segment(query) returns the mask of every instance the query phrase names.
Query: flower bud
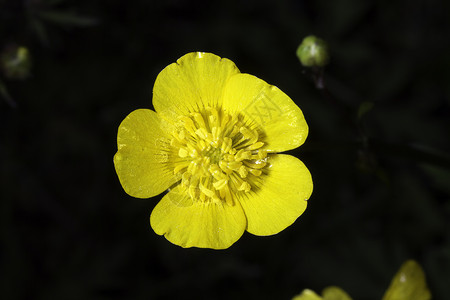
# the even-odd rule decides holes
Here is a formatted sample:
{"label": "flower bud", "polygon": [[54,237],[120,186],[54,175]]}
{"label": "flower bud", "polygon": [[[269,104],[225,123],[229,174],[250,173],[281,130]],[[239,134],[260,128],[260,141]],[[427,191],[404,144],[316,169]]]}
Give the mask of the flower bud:
{"label": "flower bud", "polygon": [[329,63],[329,58],[328,47],[325,41],[312,35],[303,39],[302,43],[298,46],[296,54],[303,66],[308,67],[322,67]]}
{"label": "flower bud", "polygon": [[0,62],[1,68],[6,78],[13,79],[25,79],[30,75],[31,63],[30,55],[28,50],[26,47],[18,46],[12,46],[5,49],[1,55]]}

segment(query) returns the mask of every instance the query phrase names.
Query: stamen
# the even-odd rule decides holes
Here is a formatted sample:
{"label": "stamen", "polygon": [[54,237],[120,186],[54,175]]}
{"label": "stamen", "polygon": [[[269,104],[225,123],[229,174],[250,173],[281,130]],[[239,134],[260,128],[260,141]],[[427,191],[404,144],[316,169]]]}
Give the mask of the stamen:
{"label": "stamen", "polygon": [[184,128],[192,135],[196,134],[195,133],[196,126],[195,125],[191,118],[190,118],[186,116],[183,116],[179,118],[184,122]]}
{"label": "stamen", "polygon": [[195,120],[198,124],[201,127],[199,128],[203,128],[206,129],[206,125],[202,116],[200,113],[193,113],[193,116]]}
{"label": "stamen", "polygon": [[236,161],[241,161],[246,160],[251,158],[251,152],[249,151],[245,151],[244,149],[240,149],[236,154],[234,157]]}
{"label": "stamen", "polygon": [[229,162],[228,164],[228,168],[234,171],[240,170],[238,169],[242,166],[242,162],[237,160],[235,161]]}
{"label": "stamen", "polygon": [[190,173],[186,172],[184,174],[183,172],[182,179],[182,185],[186,187],[189,186],[189,178],[191,177]]}
{"label": "stamen", "polygon": [[228,186],[224,189],[225,191],[225,200],[227,205],[232,206],[234,205],[234,201],[233,201],[231,193],[229,188]]}
{"label": "stamen", "polygon": [[248,182],[244,181],[243,182],[239,188],[238,189],[239,191],[243,191],[248,192],[251,190],[251,186]]}
{"label": "stamen", "polygon": [[238,172],[241,178],[246,178],[248,174],[248,168],[242,165],[239,169]]}
{"label": "stamen", "polygon": [[222,144],[222,148],[221,146],[223,152],[226,153],[227,153],[231,150],[232,146],[232,141],[229,137],[225,137]]}
{"label": "stamen", "polygon": [[202,193],[203,193],[207,196],[209,197],[213,197],[215,196],[215,192],[214,191],[207,188],[200,182],[199,186]]}
{"label": "stamen", "polygon": [[265,144],[262,142],[258,142],[254,143],[247,147],[246,150],[255,150],[260,148]]}
{"label": "stamen", "polygon": [[222,179],[218,181],[216,181],[213,185],[215,189],[216,187],[216,190],[220,190],[224,188],[228,183],[228,180]]}
{"label": "stamen", "polygon": [[225,161],[223,160],[219,162],[219,165],[223,172],[225,172],[227,174],[232,174],[233,172],[233,170],[232,169],[228,167],[228,163]]}
{"label": "stamen", "polygon": [[222,128],[226,128],[228,126],[226,126],[230,120],[232,118],[227,114],[225,115],[224,115],[222,119],[221,126]]}
{"label": "stamen", "polygon": [[188,167],[190,163],[189,161],[182,161],[184,162],[179,162],[177,163],[175,168],[174,169],[174,174],[180,173],[179,172],[183,169],[184,169]]}
{"label": "stamen", "polygon": [[263,172],[259,169],[255,169],[249,168],[248,171],[252,174],[256,176],[260,176],[262,173]]}
{"label": "stamen", "polygon": [[200,128],[195,131],[195,132],[198,136],[204,140],[208,139],[207,138],[207,132],[205,128]]}
{"label": "stamen", "polygon": [[244,125],[237,113],[232,115],[214,108],[207,108],[202,112],[194,112],[189,115],[180,117],[180,129],[173,133],[170,145],[182,160],[175,162],[174,169],[174,174],[181,174],[181,185],[189,196],[196,201],[210,201],[214,203],[223,202],[232,207],[235,203],[234,197],[240,193],[250,193],[255,177],[261,176],[266,165],[267,152],[263,149],[264,143],[260,139],[257,129],[251,129]]}
{"label": "stamen", "polygon": [[244,161],[244,165],[245,163],[248,167],[256,169],[260,169],[264,167],[265,167],[266,163],[267,162],[259,161],[255,161],[255,163],[250,162],[248,161]]}
{"label": "stamen", "polygon": [[182,147],[181,148],[180,146],[179,151],[178,153],[179,157],[183,158],[187,157],[189,153],[187,149]]}

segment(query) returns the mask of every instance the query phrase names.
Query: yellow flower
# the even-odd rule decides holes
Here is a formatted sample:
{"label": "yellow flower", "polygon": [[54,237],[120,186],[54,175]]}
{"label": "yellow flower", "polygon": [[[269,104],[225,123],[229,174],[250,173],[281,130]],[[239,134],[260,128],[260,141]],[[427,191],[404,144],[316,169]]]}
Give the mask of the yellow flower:
{"label": "yellow flower", "polygon": [[114,165],[120,181],[127,194],[139,198],[150,198],[170,189],[153,210],[150,219],[151,226],[157,234],[163,235],[171,242],[179,246],[221,249],[227,248],[239,239],[245,230],[256,235],[269,235],[276,234],[292,224],[305,210],[312,191],[312,181],[310,173],[303,163],[295,157],[276,153],[296,148],[306,140],[308,128],[300,108],[282,91],[251,75],[240,73],[233,61],[208,53],[188,53],[161,71],[156,80],[153,90],[153,103],[155,110],[139,109],[129,114],[120,125],[118,131],[118,151],[114,157]]}
{"label": "yellow flower", "polygon": [[[427,286],[424,272],[419,264],[413,260],[409,260],[402,264],[402,265],[392,280],[390,285],[383,297],[382,300],[431,300],[431,294]],[[327,287],[322,293],[322,297],[317,295],[316,293],[308,289],[303,290],[303,292],[296,296],[291,300],[352,300],[350,296],[338,287]]]}

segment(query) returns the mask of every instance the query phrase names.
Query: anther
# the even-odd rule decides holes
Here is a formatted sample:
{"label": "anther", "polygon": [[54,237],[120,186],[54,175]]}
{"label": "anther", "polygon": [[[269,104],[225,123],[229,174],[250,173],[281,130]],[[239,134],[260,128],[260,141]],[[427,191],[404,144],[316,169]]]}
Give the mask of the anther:
{"label": "anther", "polygon": [[234,170],[232,171],[236,171],[242,166],[242,162],[240,161],[232,161],[228,163],[228,168]]}
{"label": "anther", "polygon": [[248,174],[248,168],[246,166],[242,165],[241,166],[238,171],[239,174],[241,178],[246,178]]}
{"label": "anther", "polygon": [[211,198],[215,196],[215,192],[213,190],[209,189],[206,187],[200,182],[199,187],[201,192],[205,194],[206,196],[211,197]]}
{"label": "anther", "polygon": [[252,174],[256,176],[260,176],[262,173],[263,172],[259,169],[255,169],[249,168],[248,171]]}
{"label": "anther", "polygon": [[182,179],[182,185],[186,187],[189,186],[189,178],[191,177],[190,173],[186,172],[184,174],[183,172]]}
{"label": "anther", "polygon": [[197,129],[195,132],[196,135],[205,140],[206,138],[207,140],[207,132],[205,128],[201,127],[202,128]]}
{"label": "anther", "polygon": [[206,125],[204,121],[203,116],[199,113],[193,113],[193,116],[195,120],[198,124],[200,128],[205,128],[206,130]]}
{"label": "anther", "polygon": [[221,127],[224,128],[228,125],[228,123],[230,120],[231,119],[229,115],[227,114],[225,114],[222,118]]}
{"label": "anther", "polygon": [[215,182],[213,185],[216,190],[220,190],[224,188],[228,183],[228,180],[224,179],[222,179]]}
{"label": "anther", "polygon": [[260,148],[265,144],[262,142],[257,142],[252,144],[245,149],[249,150],[255,150]]}
{"label": "anther", "polygon": [[190,132],[192,134],[190,135],[195,135],[196,126],[195,125],[192,119],[186,116],[180,116],[182,117],[178,117],[183,121],[184,125],[184,128]]}
{"label": "anther", "polygon": [[237,161],[241,161],[252,158],[251,157],[251,152],[249,151],[245,151],[244,149],[240,149],[235,155],[234,158]]}
{"label": "anther", "polygon": [[200,201],[223,202],[230,206],[234,205],[234,193],[251,191],[253,177],[248,176],[260,176],[266,164],[267,151],[261,149],[264,145],[263,141],[258,141],[259,137],[258,131],[245,126],[237,114],[230,115],[214,108],[207,107],[204,112],[194,112],[187,116],[179,117],[183,124],[182,128],[173,134],[170,145],[178,151],[178,155],[181,159],[175,163],[174,174],[181,173],[181,187],[185,188],[188,195],[194,200]]}
{"label": "anther", "polygon": [[238,189],[239,191],[243,191],[248,192],[251,190],[251,186],[248,182],[244,181],[243,182],[239,188]]}
{"label": "anther", "polygon": [[224,153],[228,153],[232,147],[232,141],[229,137],[225,137],[223,140],[222,147],[221,145],[222,150]]}
{"label": "anther", "polygon": [[184,162],[180,162],[175,166],[174,170],[174,174],[176,174],[180,172],[182,170],[189,166],[190,162],[186,161]]}
{"label": "anther", "polygon": [[183,158],[187,157],[189,153],[187,149],[182,147],[178,149],[180,150],[179,151],[178,153],[179,157]]}
{"label": "anther", "polygon": [[262,161],[257,161],[254,163],[248,161],[244,161],[245,165],[246,165],[251,168],[258,169],[262,169],[264,166],[265,168],[266,162]]}
{"label": "anther", "polygon": [[245,139],[250,139],[254,137],[253,133],[246,127],[242,126],[241,128],[240,126],[240,131]]}

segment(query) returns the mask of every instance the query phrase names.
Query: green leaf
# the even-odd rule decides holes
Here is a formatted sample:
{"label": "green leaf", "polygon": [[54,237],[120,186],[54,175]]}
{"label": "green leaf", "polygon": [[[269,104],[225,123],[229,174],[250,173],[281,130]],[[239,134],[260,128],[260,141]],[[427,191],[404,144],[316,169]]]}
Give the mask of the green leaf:
{"label": "green leaf", "polygon": [[308,289],[303,290],[302,293],[294,297],[292,300],[352,300],[352,298],[344,291],[340,288],[335,286],[332,286],[325,288],[322,293],[322,297],[318,295],[313,291]]}
{"label": "green leaf", "polygon": [[392,280],[390,285],[388,289],[382,299],[383,300],[408,300],[412,299],[417,300],[431,300],[431,294],[426,284],[425,275],[421,267],[418,263],[413,260],[407,260],[400,268],[400,269]]}
{"label": "green leaf", "polygon": [[360,119],[367,113],[373,109],[374,103],[373,102],[365,101],[361,103],[358,109],[357,116],[358,119]]}
{"label": "green leaf", "polygon": [[325,288],[322,293],[323,299],[326,300],[352,300],[352,298],[344,291],[341,288],[333,286],[332,286]]}
{"label": "green leaf", "polygon": [[54,23],[62,25],[67,25],[71,26],[84,27],[92,26],[98,24],[98,20],[94,18],[78,16],[73,13],[69,12],[64,12],[48,10],[49,11],[41,11],[37,12],[37,15],[44,20]]}
{"label": "green leaf", "polygon": [[292,300],[322,300],[322,298],[313,291],[308,289],[306,289],[302,291],[302,293],[294,297]]}
{"label": "green leaf", "polygon": [[45,26],[41,21],[36,18],[32,17],[30,20],[31,25],[41,43],[45,46],[49,46],[50,42],[49,43],[49,38]]}

